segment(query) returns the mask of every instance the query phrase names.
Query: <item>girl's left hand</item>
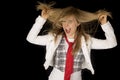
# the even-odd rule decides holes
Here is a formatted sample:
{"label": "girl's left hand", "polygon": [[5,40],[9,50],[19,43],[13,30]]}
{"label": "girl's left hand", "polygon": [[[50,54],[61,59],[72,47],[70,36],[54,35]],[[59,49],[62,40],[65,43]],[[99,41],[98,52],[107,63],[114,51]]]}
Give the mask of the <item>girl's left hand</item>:
{"label": "girl's left hand", "polygon": [[107,15],[100,15],[99,19],[98,19],[101,25],[105,24],[107,21]]}

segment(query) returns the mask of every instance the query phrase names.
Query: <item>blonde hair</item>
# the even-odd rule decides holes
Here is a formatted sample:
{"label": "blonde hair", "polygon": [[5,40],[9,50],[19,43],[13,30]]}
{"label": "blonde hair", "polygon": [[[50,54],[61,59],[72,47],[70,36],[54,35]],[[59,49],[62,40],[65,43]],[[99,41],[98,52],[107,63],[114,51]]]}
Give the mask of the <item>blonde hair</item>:
{"label": "blonde hair", "polygon": [[108,17],[112,17],[110,12],[109,12],[105,10],[99,10],[95,12],[90,12],[82,10],[79,9],[72,6],[71,6],[64,8],[55,8],[51,7],[55,4],[54,2],[52,3],[47,4],[39,2],[39,4],[37,6],[37,10],[50,10],[48,19],[52,24],[52,29],[50,31],[55,37],[55,42],[57,39],[58,35],[63,35],[64,33],[64,31],[62,27],[62,23],[61,22],[63,18],[64,20],[64,17],[69,16],[74,16],[77,22],[80,23],[80,24],[77,28],[77,32],[75,33],[77,33],[75,38],[75,42],[73,51],[73,55],[74,55],[80,50],[81,46],[81,37],[84,36],[86,41],[89,39],[89,36],[86,32],[84,28],[84,25],[81,24],[86,24],[89,22],[96,20],[98,20],[100,16],[104,14],[110,16]]}

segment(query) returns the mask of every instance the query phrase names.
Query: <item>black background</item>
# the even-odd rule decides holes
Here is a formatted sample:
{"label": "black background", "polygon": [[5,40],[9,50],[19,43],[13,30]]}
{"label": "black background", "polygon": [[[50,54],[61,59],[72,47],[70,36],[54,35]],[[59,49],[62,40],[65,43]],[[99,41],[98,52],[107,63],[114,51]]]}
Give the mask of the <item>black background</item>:
{"label": "black background", "polygon": [[[35,19],[40,13],[39,11],[36,11],[36,7],[35,6],[37,3],[37,1],[45,2],[56,1],[57,3],[56,7],[62,7],[71,6],[71,5],[79,8],[84,10],[91,11],[95,11],[101,9],[105,9],[112,12],[113,18],[111,21],[112,24],[116,35],[118,44],[115,48],[111,49],[103,50],[92,50],[92,55],[91,55],[93,66],[95,70],[95,74],[93,76],[89,71],[85,71],[84,74],[84,79],[87,80],[118,80],[119,78],[119,66],[120,62],[119,57],[120,50],[119,52],[120,46],[120,27],[120,15],[119,5],[117,1],[113,0],[26,0],[22,1],[16,1],[16,2],[12,8],[14,8],[14,15],[11,16],[15,17],[15,18],[13,23],[17,23],[13,25],[15,25],[15,30],[14,35],[16,35],[18,33],[20,33],[20,35],[17,39],[18,34],[17,36],[15,36],[15,39],[14,43],[18,45],[14,47],[18,49],[19,50],[15,51],[18,55],[17,59],[20,55],[21,56],[19,60],[21,62],[19,62],[17,67],[21,67],[16,69],[16,72],[20,73],[18,77],[15,79],[17,80],[20,78],[22,78],[22,80],[26,79],[27,80],[47,80],[48,76],[47,77],[48,73],[44,70],[43,64],[45,60],[45,46],[38,46],[30,43],[26,41],[26,37],[33,24]],[[97,34],[96,32],[96,37],[97,37],[101,38],[103,34],[98,30]],[[21,44],[21,39],[23,44],[22,48],[18,46],[22,45]],[[21,37],[22,34],[22,39]],[[22,27],[22,31],[21,29]],[[20,69],[20,72],[19,71]]]}

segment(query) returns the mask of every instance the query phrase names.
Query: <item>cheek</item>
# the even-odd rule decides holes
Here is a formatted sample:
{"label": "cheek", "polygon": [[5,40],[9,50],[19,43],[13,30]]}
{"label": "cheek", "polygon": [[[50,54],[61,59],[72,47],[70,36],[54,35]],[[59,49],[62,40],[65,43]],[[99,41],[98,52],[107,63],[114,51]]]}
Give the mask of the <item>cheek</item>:
{"label": "cheek", "polygon": [[65,25],[63,23],[62,27],[65,28]]}
{"label": "cheek", "polygon": [[77,27],[80,26],[76,24],[76,26],[75,24],[72,28],[73,31],[77,31]]}
{"label": "cheek", "polygon": [[66,26],[62,25],[63,30],[66,28],[64,27]]}
{"label": "cheek", "polygon": [[78,24],[73,24],[71,27],[75,29],[78,27]]}
{"label": "cheek", "polygon": [[64,24],[61,25],[63,26],[61,27],[66,28],[66,25]]}
{"label": "cheek", "polygon": [[77,27],[75,27],[71,30],[73,30],[73,32],[77,31]]}

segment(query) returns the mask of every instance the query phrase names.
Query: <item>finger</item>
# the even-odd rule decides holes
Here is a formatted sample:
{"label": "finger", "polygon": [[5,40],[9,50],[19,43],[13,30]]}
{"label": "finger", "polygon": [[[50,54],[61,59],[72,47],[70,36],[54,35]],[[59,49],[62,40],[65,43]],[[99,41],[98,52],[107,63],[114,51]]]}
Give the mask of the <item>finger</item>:
{"label": "finger", "polygon": [[99,21],[101,24],[105,24],[107,21],[107,15],[102,15],[99,17]]}
{"label": "finger", "polygon": [[107,15],[101,15],[99,18],[99,20],[102,20],[107,18]]}

